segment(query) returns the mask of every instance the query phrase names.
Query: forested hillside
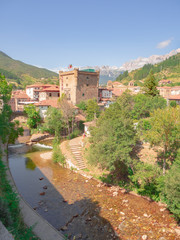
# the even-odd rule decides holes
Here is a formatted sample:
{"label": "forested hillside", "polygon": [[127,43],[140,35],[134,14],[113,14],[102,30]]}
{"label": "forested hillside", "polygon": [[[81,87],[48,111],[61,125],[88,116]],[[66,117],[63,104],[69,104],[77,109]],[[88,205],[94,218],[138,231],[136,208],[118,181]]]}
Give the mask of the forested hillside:
{"label": "forested hillside", "polygon": [[56,73],[43,68],[39,68],[28,64],[26,64],[20,61],[16,60],[13,59],[4,53],[0,51],[0,73],[1,73],[5,76],[8,81],[9,82],[13,83],[13,87],[16,88],[25,88],[26,85],[31,84],[38,82],[56,84],[58,79],[58,74]]}
{"label": "forested hillside", "polygon": [[135,70],[129,73],[126,71],[122,74],[117,77],[116,81],[119,81],[124,83],[125,84],[132,80],[135,80],[135,84],[137,85],[141,85],[141,82],[138,82],[144,80],[148,75],[151,69],[152,69],[158,81],[162,79],[168,79],[172,81],[172,83],[177,84],[177,86],[180,82],[180,53],[177,53],[179,54],[173,56],[166,60],[160,63],[155,65],[149,64],[144,65],[141,69]]}

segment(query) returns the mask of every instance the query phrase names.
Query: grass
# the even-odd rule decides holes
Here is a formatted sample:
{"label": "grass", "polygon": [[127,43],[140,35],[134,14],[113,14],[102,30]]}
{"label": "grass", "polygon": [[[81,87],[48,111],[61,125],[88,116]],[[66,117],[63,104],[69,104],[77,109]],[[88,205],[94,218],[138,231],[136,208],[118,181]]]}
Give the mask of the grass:
{"label": "grass", "polygon": [[14,191],[12,187],[7,179],[6,172],[6,168],[2,161],[2,157],[0,154],[0,219],[5,226],[9,231],[14,236],[15,240],[31,240],[35,239],[38,240],[38,238],[33,234],[32,229],[33,227],[28,228],[23,222],[23,220],[20,213],[19,203],[19,199],[17,195]]}

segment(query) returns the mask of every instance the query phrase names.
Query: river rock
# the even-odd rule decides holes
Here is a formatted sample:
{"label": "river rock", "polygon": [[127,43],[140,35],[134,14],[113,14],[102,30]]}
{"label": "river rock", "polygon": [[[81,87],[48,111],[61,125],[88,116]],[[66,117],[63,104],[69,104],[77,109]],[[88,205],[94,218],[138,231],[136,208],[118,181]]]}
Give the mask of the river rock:
{"label": "river rock", "polygon": [[40,194],[41,196],[45,195],[45,192],[41,192]]}
{"label": "river rock", "polygon": [[143,235],[142,238],[142,240],[147,240],[148,238],[148,236],[147,235]]}
{"label": "river rock", "polygon": [[118,194],[118,192],[113,192],[113,197],[117,196]]}
{"label": "river rock", "polygon": [[166,208],[161,208],[160,211],[162,212],[166,210]]}
{"label": "river rock", "polygon": [[65,226],[61,227],[62,232],[63,231],[66,231],[68,229],[67,226]]}
{"label": "river rock", "polygon": [[122,189],[121,192],[122,193],[124,194],[128,192],[127,191],[126,189]]}
{"label": "river rock", "polygon": [[180,228],[176,228],[174,229],[176,233],[180,236]]}

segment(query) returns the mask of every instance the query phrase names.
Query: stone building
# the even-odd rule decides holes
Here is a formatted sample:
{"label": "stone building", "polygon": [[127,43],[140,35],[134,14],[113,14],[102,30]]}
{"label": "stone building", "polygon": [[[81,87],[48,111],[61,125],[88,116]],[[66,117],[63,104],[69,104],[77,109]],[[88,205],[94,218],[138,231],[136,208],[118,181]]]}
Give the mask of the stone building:
{"label": "stone building", "polygon": [[62,72],[64,71],[59,71],[60,89],[60,95],[61,97],[63,93],[64,94],[66,95],[68,100],[72,102],[74,105],[78,104],[82,101],[85,101],[89,99],[96,98],[98,102],[98,97],[99,77],[99,71],[95,71],[94,69],[79,70],[78,68],[73,69],[75,70],[70,71]]}

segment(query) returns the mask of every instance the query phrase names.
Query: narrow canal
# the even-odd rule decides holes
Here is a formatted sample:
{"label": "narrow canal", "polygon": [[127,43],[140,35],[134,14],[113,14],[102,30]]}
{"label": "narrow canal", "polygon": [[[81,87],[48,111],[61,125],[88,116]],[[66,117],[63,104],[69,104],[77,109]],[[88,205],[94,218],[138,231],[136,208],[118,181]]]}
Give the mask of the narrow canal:
{"label": "narrow canal", "polygon": [[61,168],[58,164],[54,164],[50,158],[42,158],[43,155],[48,156],[48,150],[44,151],[42,148],[23,145],[9,147],[9,167],[19,192],[28,203],[43,217],[51,224],[65,235],[69,239],[76,239],[103,240],[120,239],[124,240],[128,239],[139,240],[144,236],[154,240],[156,239],[171,240],[179,239],[174,230],[176,223],[167,210],[163,210],[157,204],[129,194],[124,194],[109,187],[101,185],[95,179],[88,179],[67,169]]}

